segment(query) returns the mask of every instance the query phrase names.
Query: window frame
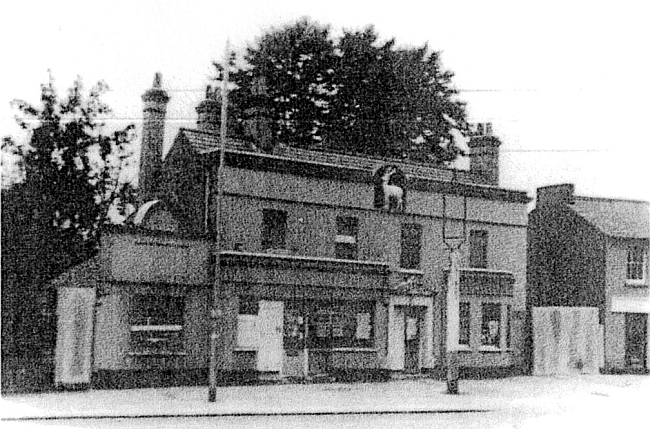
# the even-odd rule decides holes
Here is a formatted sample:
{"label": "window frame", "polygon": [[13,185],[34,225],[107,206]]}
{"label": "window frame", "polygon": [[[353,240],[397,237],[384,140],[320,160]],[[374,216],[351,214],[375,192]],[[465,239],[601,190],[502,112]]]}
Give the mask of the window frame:
{"label": "window frame", "polygon": [[[261,247],[262,251],[277,250],[287,250],[288,215],[287,210],[264,208],[262,211],[262,224],[260,233],[261,237]],[[280,219],[280,222],[274,222]]]}
{"label": "window frame", "polygon": [[[458,344],[458,350],[471,350],[471,336],[472,331],[471,326],[472,316],[472,306],[470,301],[461,301],[459,304],[459,321]],[[467,342],[461,342],[463,337],[463,332],[464,328],[466,331]],[[463,313],[463,307],[466,307],[466,314]],[[466,319],[464,320],[464,315],[466,315]]]}
{"label": "window frame", "polygon": [[[320,301],[313,301],[306,305],[308,309],[304,315],[307,326],[306,345],[310,350],[365,349],[374,349],[376,344],[375,331],[375,301],[336,301],[332,302]],[[365,338],[359,336],[359,323],[362,314],[366,324]]]}
{"label": "window frame", "polygon": [[420,269],[422,260],[422,246],[423,228],[421,224],[415,223],[405,223],[401,225],[400,250],[400,268],[407,269]]}
{"label": "window frame", "polygon": [[358,260],[358,248],[359,218],[354,216],[345,216],[341,215],[336,217],[336,234],[334,240],[335,247],[334,251],[336,259],[349,260]]}
{"label": "window frame", "polygon": [[469,268],[488,269],[488,250],[489,234],[487,230],[471,230],[469,238]]}
{"label": "window frame", "polygon": [[[642,244],[635,244],[628,247],[626,258],[626,272],[625,276],[627,285],[647,285],[647,275],[648,255],[647,250]],[[631,272],[634,272],[634,276],[631,277]]]}
{"label": "window frame", "polygon": [[[168,355],[185,355],[185,336],[186,300],[184,296],[168,294],[137,293],[131,296],[130,311],[130,354],[143,356]],[[149,313],[158,310],[154,316],[150,316]],[[172,344],[166,348],[165,344]],[[162,303],[165,299],[168,303]],[[174,306],[175,311],[171,310]]]}
{"label": "window frame", "polygon": [[[512,306],[511,302],[493,301],[481,301],[480,306],[481,311],[480,320],[480,326],[479,351],[484,352],[505,352],[511,350],[511,332]],[[485,307],[489,305],[493,305],[498,307],[499,324],[498,328],[499,330],[497,344],[485,343],[485,332],[486,328],[485,323]]]}

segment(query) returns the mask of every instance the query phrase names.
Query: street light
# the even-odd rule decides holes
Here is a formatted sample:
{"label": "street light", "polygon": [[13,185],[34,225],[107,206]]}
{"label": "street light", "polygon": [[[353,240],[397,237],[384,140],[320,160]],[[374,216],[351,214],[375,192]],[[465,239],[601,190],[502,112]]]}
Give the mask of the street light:
{"label": "street light", "polygon": [[[449,252],[449,258],[450,262],[447,280],[446,309],[447,333],[446,339],[447,393],[458,394],[459,369],[458,364],[459,320],[460,282],[460,249],[466,239],[467,203],[466,195],[462,194],[462,219],[460,219],[462,227],[460,234],[448,231],[450,219],[447,212],[448,207],[447,200],[449,196],[445,193],[443,197],[443,240]],[[455,170],[451,182],[451,191],[458,190]]]}

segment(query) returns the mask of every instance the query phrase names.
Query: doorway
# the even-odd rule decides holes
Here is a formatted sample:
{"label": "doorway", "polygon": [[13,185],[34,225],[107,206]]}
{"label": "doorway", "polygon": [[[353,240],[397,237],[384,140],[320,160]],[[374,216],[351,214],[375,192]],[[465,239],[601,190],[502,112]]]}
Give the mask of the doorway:
{"label": "doorway", "polygon": [[404,315],[404,369],[405,373],[414,374],[419,373],[421,369],[421,363],[420,359],[421,353],[422,325],[423,314],[422,307],[414,307],[410,306],[405,308]]}
{"label": "doorway", "polygon": [[625,343],[625,363],[628,368],[644,368],[646,360],[647,346],[647,319],[648,315],[644,313],[625,313],[625,330],[626,334]]}

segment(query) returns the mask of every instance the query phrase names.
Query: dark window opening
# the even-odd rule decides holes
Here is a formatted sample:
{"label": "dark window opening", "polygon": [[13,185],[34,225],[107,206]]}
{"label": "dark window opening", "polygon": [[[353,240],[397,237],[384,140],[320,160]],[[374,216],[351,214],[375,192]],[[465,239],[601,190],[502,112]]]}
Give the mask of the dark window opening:
{"label": "dark window opening", "polygon": [[353,260],[357,259],[358,253],[358,246],[357,242],[358,232],[358,219],[355,217],[339,216],[336,220],[337,233],[335,239],[335,257],[338,259],[344,259]]}
{"label": "dark window opening", "polygon": [[459,338],[458,342],[460,345],[470,346],[470,302],[461,302],[459,305]]}
{"label": "dark window opening", "polygon": [[421,256],[421,248],[422,226],[418,224],[403,224],[401,232],[401,244],[400,267],[407,269],[416,269],[420,268]]}
{"label": "dark window opening", "polygon": [[262,250],[275,249],[286,249],[287,217],[287,212],[280,210],[263,209],[263,221],[261,234],[262,238]]}
{"label": "dark window opening", "polygon": [[374,311],[375,305],[373,301],[350,302],[298,301],[288,302],[285,311],[284,349],[300,349],[306,347],[312,349],[352,348],[374,348]]}
{"label": "dark window opening", "polygon": [[249,296],[241,296],[239,300],[239,308],[238,315],[257,315],[259,310],[259,301],[257,297]]}
{"label": "dark window opening", "polygon": [[500,346],[500,340],[502,328],[501,313],[501,305],[497,303],[482,303],[482,325],[481,346],[489,346],[499,348]]}
{"label": "dark window opening", "polygon": [[627,274],[626,276],[627,280],[644,280],[645,274],[646,251],[640,246],[635,246],[628,249],[627,262]]}
{"label": "dark window opening", "polygon": [[470,252],[470,268],[487,268],[487,259],[488,237],[487,231],[474,230],[470,232],[469,248]]}

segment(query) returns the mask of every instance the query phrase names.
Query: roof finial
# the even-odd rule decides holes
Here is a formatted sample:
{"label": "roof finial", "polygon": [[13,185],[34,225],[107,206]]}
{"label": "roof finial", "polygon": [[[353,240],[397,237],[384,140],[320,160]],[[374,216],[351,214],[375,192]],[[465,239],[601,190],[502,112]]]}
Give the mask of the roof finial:
{"label": "roof finial", "polygon": [[156,72],[155,75],[153,83],[153,88],[161,88],[162,78],[162,73],[160,72]]}

